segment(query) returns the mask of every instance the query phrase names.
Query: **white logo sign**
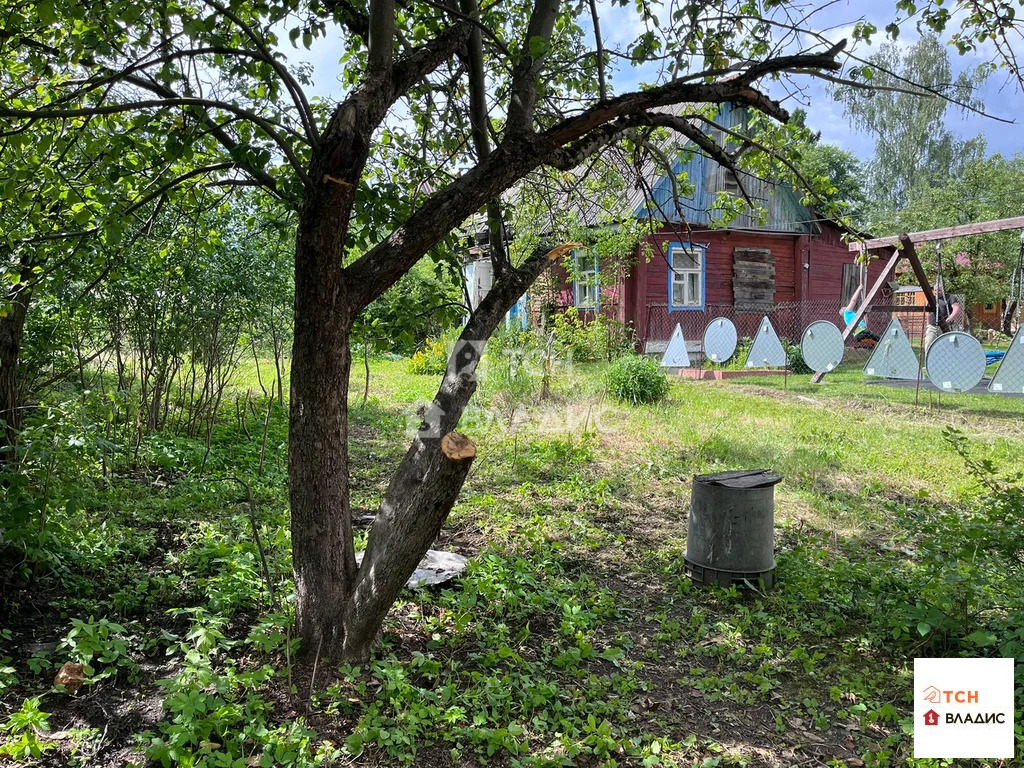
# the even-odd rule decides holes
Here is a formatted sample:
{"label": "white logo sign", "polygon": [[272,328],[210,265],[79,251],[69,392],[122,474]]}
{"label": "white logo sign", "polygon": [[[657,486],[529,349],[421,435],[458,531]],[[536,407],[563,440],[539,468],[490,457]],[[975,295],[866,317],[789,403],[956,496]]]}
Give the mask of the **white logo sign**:
{"label": "white logo sign", "polygon": [[1014,660],[1010,658],[987,659],[973,658],[915,658],[914,666],[914,758],[1013,758],[1014,752]]}

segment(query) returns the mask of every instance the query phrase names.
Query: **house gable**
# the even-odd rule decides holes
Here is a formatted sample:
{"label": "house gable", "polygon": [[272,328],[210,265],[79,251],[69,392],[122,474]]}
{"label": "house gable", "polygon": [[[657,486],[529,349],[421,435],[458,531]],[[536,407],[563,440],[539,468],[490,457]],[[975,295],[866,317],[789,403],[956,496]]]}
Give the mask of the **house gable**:
{"label": "house gable", "polygon": [[[688,143],[666,151],[669,156],[676,154],[672,176],[665,174],[658,176],[648,190],[640,186],[634,193],[634,215],[641,218],[650,218],[671,223],[685,222],[694,226],[721,226],[723,211],[713,209],[719,194],[727,189],[737,195],[735,178],[730,172],[706,156],[697,152],[679,157],[681,151],[695,145]],[[741,172],[739,181],[752,200],[766,211],[764,221],[757,212],[744,212],[729,223],[728,228],[803,234],[811,233],[813,217],[789,184],[775,184]],[[730,128],[741,127],[746,123],[746,110],[725,105],[716,120]]]}

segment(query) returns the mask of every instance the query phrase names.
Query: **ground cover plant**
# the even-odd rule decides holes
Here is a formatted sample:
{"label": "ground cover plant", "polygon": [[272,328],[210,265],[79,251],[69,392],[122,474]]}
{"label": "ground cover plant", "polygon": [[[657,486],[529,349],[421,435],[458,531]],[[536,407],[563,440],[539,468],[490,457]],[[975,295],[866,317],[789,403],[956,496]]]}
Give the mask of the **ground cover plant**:
{"label": "ground cover plant", "polygon": [[[841,372],[813,391],[803,381],[672,382],[663,402],[623,406],[606,396],[606,365],[559,367],[548,398],[519,397],[511,420],[497,391],[517,378],[495,360],[497,380],[467,420],[481,455],[438,544],[471,556],[468,574],[449,588],[403,593],[368,666],[300,663],[288,553],[284,410],[271,408],[263,446],[264,401],[257,397],[242,426],[233,408],[224,408],[210,440],[154,433],[130,451],[98,441],[87,430],[98,404],[75,397],[32,421],[73,471],[51,470],[47,499],[26,511],[20,538],[4,534],[4,630],[0,639],[1,753],[11,761],[43,765],[290,765],[871,766],[936,765],[910,758],[912,658],[916,655],[1021,655],[1020,478],[1013,473],[1024,442],[1019,412],[970,395],[916,408],[903,390],[880,391]],[[777,491],[778,586],[769,593],[691,587],[682,564],[689,479],[696,472],[768,466],[786,476]],[[360,547],[366,541],[364,511],[375,508],[386,487],[385,461],[398,455],[418,405],[431,396],[432,381],[407,371],[407,361],[372,361],[371,396],[362,403],[362,381],[353,390],[354,521]],[[66,662],[83,664],[82,688],[53,687],[54,675]],[[41,455],[25,485],[46,482],[48,458]],[[232,391],[259,386],[242,369]]]}

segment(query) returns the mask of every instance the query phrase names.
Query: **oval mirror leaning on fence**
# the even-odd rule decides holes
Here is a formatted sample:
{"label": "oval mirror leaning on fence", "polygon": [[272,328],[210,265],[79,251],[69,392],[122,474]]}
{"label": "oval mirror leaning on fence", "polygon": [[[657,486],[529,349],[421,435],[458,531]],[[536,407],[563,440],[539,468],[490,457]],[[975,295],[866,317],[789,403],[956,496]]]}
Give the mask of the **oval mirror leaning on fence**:
{"label": "oval mirror leaning on fence", "polygon": [[801,342],[801,350],[804,361],[809,368],[816,372],[831,372],[842,362],[845,349],[842,333],[832,322],[822,320],[811,323],[804,331]]}
{"label": "oval mirror leaning on fence", "polygon": [[717,317],[711,321],[705,329],[703,346],[705,358],[707,362],[719,364],[727,362],[734,354],[737,346],[738,336],[736,328],[732,321],[723,317]]}
{"label": "oval mirror leaning on fence", "polygon": [[944,334],[938,337],[927,351],[926,364],[928,377],[934,386],[943,392],[953,392],[960,393],[970,391],[979,384],[984,376],[987,362],[984,349],[979,341],[969,334],[957,331]]}

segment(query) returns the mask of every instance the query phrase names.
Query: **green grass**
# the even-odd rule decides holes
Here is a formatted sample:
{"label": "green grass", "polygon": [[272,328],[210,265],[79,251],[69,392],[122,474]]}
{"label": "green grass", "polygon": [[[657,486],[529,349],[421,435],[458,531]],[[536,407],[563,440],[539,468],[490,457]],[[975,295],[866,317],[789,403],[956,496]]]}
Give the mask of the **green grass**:
{"label": "green grass", "polygon": [[[6,725],[0,749],[26,760],[36,752],[62,764],[103,765],[150,759],[165,765],[258,765],[459,766],[940,766],[910,757],[913,656],[1011,653],[1012,603],[986,603],[993,595],[957,586],[977,607],[966,624],[952,624],[933,612],[944,596],[918,546],[945,511],[970,508],[979,490],[943,433],[952,424],[997,465],[1012,466],[1024,451],[1020,400],[945,395],[941,404],[914,406],[913,391],[866,385],[857,371],[839,371],[817,387],[803,377],[697,382],[673,379],[665,401],[635,408],[614,403],[604,392],[603,364],[557,371],[550,400],[511,399],[486,374],[462,428],[478,443],[479,456],[438,544],[472,556],[469,574],[454,587],[404,596],[388,619],[377,654],[368,669],[307,668],[292,663],[285,410],[272,408],[264,472],[257,472],[262,424],[252,418],[247,439],[226,407],[203,475],[203,442],[159,434],[143,441],[139,463],[101,479],[97,460],[82,452],[62,488],[77,489],[73,503],[50,502],[46,565],[11,588],[9,628],[0,637],[0,700]],[[761,466],[786,475],[776,492],[778,586],[769,593],[694,589],[682,565],[690,484],[693,474]],[[438,378],[408,374],[405,361],[373,361],[367,404],[358,363],[351,389],[353,506],[374,509],[407,445],[417,405],[432,398]],[[78,698],[50,688],[55,670],[68,659],[88,661],[93,675]],[[252,484],[255,523],[267,555],[274,601],[262,574],[248,506],[235,476]],[[253,390],[259,414],[267,407],[251,366],[238,378],[235,391]],[[63,639],[57,649],[28,653],[27,644]],[[62,446],[72,425],[55,424],[53,433]]]}

